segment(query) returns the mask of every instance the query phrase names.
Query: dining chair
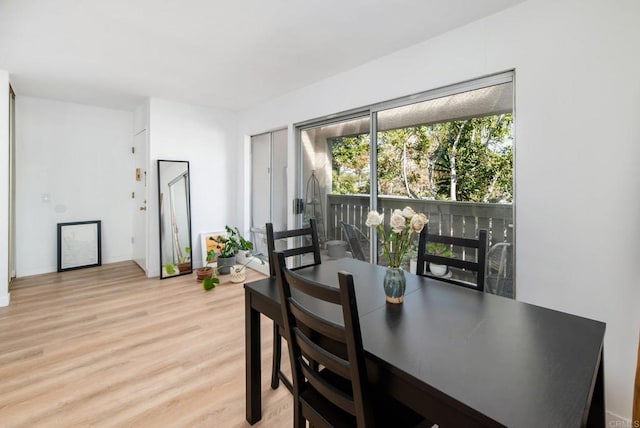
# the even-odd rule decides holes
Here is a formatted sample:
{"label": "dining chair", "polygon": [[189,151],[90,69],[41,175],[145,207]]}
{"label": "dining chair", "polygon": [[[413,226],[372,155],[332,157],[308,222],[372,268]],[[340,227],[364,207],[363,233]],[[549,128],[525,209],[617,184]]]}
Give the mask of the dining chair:
{"label": "dining chair", "polygon": [[[488,246],[488,239],[487,230],[480,229],[478,233],[478,239],[464,238],[431,234],[428,231],[428,226],[425,226],[420,234],[418,249],[416,273],[423,276],[433,276],[440,280],[445,281],[460,286],[473,289],[479,291],[484,291],[485,283],[487,250]],[[464,280],[433,275],[428,269],[428,263],[433,263],[465,270],[476,274],[476,284]],[[455,248],[462,247],[476,253],[476,257],[475,261],[465,260],[458,258],[430,254],[427,247],[429,243],[440,243],[445,245],[450,248]]]}
{"label": "dining chair", "polygon": [[[420,427],[433,425],[420,416],[389,397],[385,397],[370,385],[368,381],[353,278],[350,273],[338,272],[339,288],[307,279],[286,267],[283,253],[277,251],[277,281],[280,293],[282,313],[292,366],[294,405],[294,428],[304,428],[307,420],[310,427],[398,427],[405,426]],[[335,314],[341,314],[341,320],[328,320],[320,314],[323,307]]]}
{"label": "dining chair", "polygon": [[[266,223],[266,231],[270,276],[276,279],[276,261],[273,254],[276,249],[276,241],[281,241],[287,239],[293,239],[295,247],[284,249],[282,252],[285,258],[294,257],[300,257],[297,268],[317,265],[321,263],[319,242],[316,221],[312,218],[309,222],[309,226],[297,229],[278,231],[274,231],[272,223]],[[280,380],[292,392],[292,383],[284,374],[281,370],[282,331],[274,320],[273,327],[273,353],[271,383],[271,388],[276,389],[279,385]],[[313,257],[312,262],[307,259],[311,256]]]}
{"label": "dining chair", "polygon": [[363,261],[367,261],[363,251],[361,244],[361,238],[365,237],[364,238],[365,242],[367,240],[366,236],[358,229],[354,226],[348,223],[342,222],[341,221],[341,225],[348,242],[353,258]]}

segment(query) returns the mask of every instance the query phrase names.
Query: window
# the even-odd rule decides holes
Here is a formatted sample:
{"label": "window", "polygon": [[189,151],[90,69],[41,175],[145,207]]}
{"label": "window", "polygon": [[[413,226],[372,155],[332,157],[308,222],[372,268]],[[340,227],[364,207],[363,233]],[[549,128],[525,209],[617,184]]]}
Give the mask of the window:
{"label": "window", "polygon": [[[318,122],[300,126],[302,180],[310,180],[313,175],[320,185],[319,200],[326,208],[314,211],[307,209],[301,221],[313,216],[322,220],[326,226],[322,240],[348,240],[343,223],[351,225],[367,254],[378,254],[376,244],[364,222],[369,209],[376,209],[388,219],[392,210],[409,206],[428,215],[430,233],[476,238],[480,229],[488,229],[490,242],[486,290],[507,296],[514,296],[513,185],[514,138],[513,133],[513,73],[497,75],[371,106],[360,117]],[[453,249],[460,258],[471,259],[477,256]],[[410,265],[411,253],[405,263],[408,269]],[[384,258],[376,257],[378,263],[385,263]],[[311,201],[307,191],[304,200]]]}

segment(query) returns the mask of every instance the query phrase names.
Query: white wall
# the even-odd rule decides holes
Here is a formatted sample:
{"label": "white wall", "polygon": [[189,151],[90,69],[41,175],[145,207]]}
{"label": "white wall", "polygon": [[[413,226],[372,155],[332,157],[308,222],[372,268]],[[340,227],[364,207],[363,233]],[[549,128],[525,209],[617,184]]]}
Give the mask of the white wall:
{"label": "white wall", "polygon": [[88,220],[102,220],[102,264],[131,259],[131,232],[134,208],[131,197],[131,189],[134,178],[130,149],[132,140],[133,116],[130,112],[22,96],[17,96],[16,101],[16,254],[16,276],[22,276],[57,271],[57,223]]}
{"label": "white wall", "polygon": [[[517,290],[519,300],[607,322],[605,353],[606,404],[608,411],[630,418],[640,316],[637,306],[640,299],[640,271],[636,268],[640,255],[640,167],[640,61],[637,54],[640,50],[640,2],[633,0],[531,0],[513,8],[286,95],[240,114],[240,135],[252,135],[289,124],[510,69],[516,69],[516,156],[515,160],[516,202]],[[242,199],[237,210],[249,205]],[[289,184],[294,185],[292,167]],[[246,174],[242,184],[247,189]],[[293,147],[288,154],[293,160]]]}
{"label": "white wall", "polygon": [[[9,200],[10,196],[9,187],[9,109],[9,75],[7,71],[0,70],[0,171],[4,171],[0,176],[0,236],[9,237]],[[9,241],[7,238],[0,240],[0,307],[9,305],[10,295],[8,291],[9,279]]]}
{"label": "white wall", "polygon": [[240,173],[234,162],[242,156],[241,145],[238,141],[236,114],[227,111],[173,102],[152,98],[150,102],[149,153],[150,159],[148,220],[148,231],[150,254],[148,261],[148,276],[159,276],[158,204],[157,159],[190,161],[192,232],[192,260],[194,267],[199,267],[202,261],[199,233],[223,230],[225,225],[240,225],[242,219],[236,212],[236,191]]}

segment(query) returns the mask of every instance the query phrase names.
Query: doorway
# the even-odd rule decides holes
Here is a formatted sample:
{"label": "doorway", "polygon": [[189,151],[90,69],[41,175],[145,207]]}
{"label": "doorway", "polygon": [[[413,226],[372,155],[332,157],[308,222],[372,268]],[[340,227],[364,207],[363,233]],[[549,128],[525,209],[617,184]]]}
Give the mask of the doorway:
{"label": "doorway", "polygon": [[135,171],[135,176],[133,186],[132,198],[134,201],[134,215],[132,239],[132,258],[145,273],[148,273],[147,268],[147,226],[148,222],[147,201],[148,182],[147,173],[147,131],[144,129],[134,136],[132,152]]}

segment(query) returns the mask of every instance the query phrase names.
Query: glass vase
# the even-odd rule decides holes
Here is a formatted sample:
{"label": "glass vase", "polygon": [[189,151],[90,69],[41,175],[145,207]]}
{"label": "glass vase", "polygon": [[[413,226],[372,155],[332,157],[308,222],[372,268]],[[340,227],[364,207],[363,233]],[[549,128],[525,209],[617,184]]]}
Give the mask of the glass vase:
{"label": "glass vase", "polygon": [[394,267],[388,267],[383,281],[383,286],[386,297],[386,302],[396,304],[403,303],[406,286],[406,281],[403,269]]}

